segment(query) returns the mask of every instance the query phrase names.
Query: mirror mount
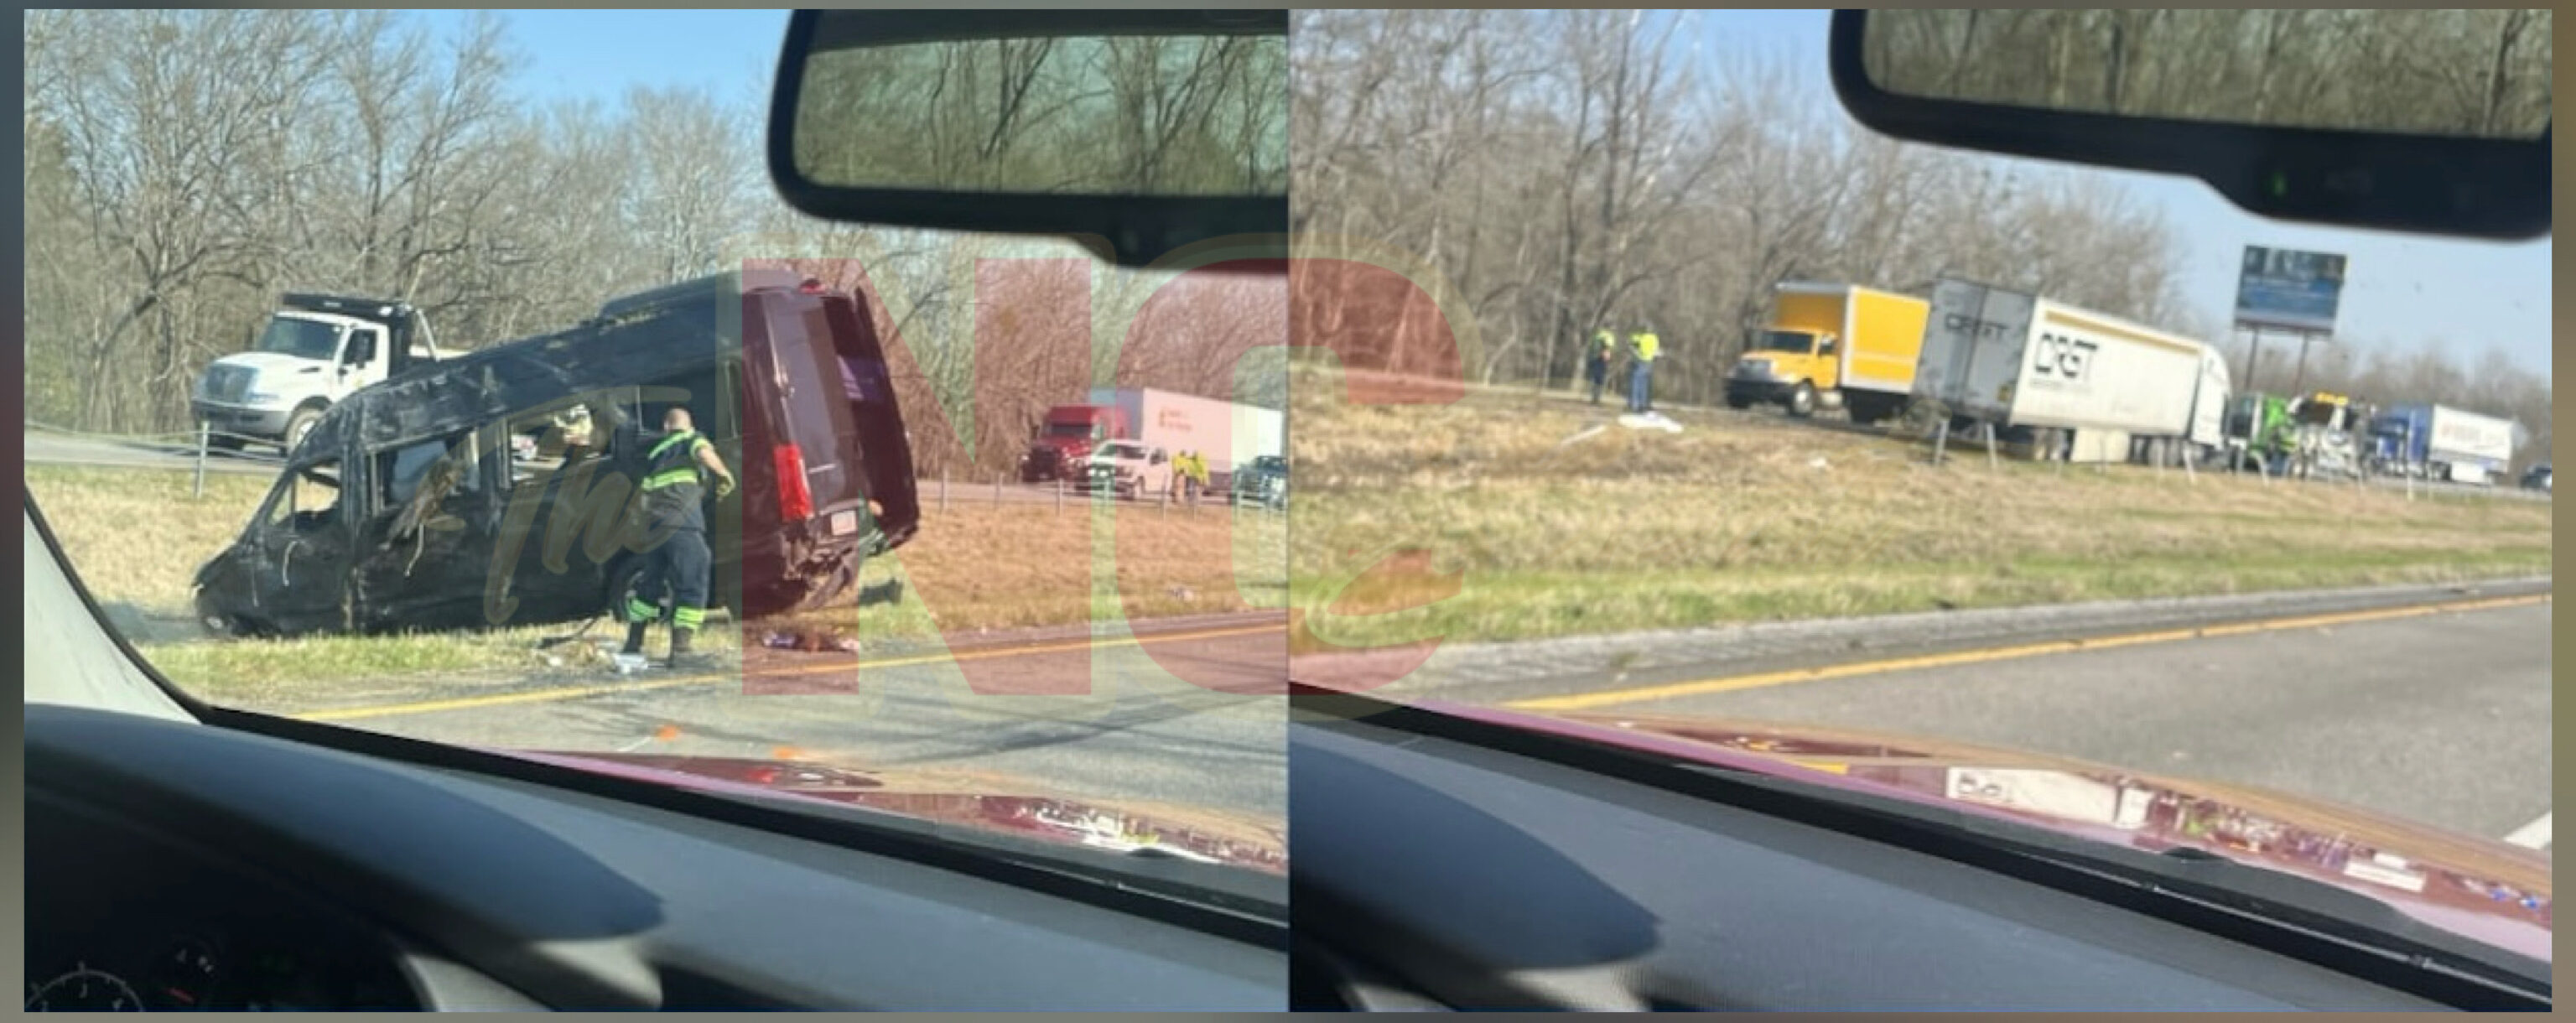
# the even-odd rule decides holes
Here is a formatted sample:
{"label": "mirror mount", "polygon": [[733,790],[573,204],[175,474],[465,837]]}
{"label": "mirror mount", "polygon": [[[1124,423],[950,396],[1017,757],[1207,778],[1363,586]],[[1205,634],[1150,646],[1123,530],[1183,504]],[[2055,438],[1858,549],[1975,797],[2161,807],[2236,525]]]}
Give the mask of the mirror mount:
{"label": "mirror mount", "polygon": [[2550,127],[2533,140],[2264,126],[2035,108],[1897,94],[1872,82],[1865,60],[1869,11],[1844,8],[1833,12],[1829,33],[1830,74],[1838,98],[1855,122],[1899,140],[2031,158],[2197,178],[2249,213],[2275,219],[2348,227],[2517,241],[2546,236],[2551,229]]}

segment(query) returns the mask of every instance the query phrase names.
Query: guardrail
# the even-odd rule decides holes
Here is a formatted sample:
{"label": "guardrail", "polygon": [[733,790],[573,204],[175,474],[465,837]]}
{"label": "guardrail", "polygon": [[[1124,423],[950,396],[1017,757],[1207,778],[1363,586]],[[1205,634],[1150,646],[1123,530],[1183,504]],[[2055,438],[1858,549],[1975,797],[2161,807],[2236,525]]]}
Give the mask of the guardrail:
{"label": "guardrail", "polygon": [[[952,474],[945,470],[936,476],[915,479],[916,492],[924,495],[923,503],[945,513],[950,503],[952,491],[961,494],[989,489],[989,502],[998,505],[1007,501],[1012,494],[1022,495],[1025,503],[1051,502],[1055,511],[1062,512],[1070,500],[1119,500],[1113,492],[1088,490],[1063,477],[1040,483],[1015,482],[1011,471],[996,472],[987,480],[977,473],[970,482],[952,480]],[[1211,486],[1199,491],[1195,501],[1171,489],[1128,499],[1129,505],[1154,505],[1158,513],[1167,514],[1176,509],[1185,514],[1195,514],[1203,507],[1222,507],[1268,515],[1286,515],[1286,507],[1274,507],[1266,503],[1239,501],[1231,490]]]}
{"label": "guardrail", "polygon": [[[132,434],[114,434],[72,429],[31,419],[24,422],[28,433],[45,433],[69,439],[136,449],[168,456],[174,461],[187,458],[193,474],[192,494],[203,497],[206,467],[215,439],[237,440],[246,447],[252,445],[266,446],[275,443],[271,439],[214,430],[209,423],[200,422],[195,429],[185,432]],[[271,467],[283,467],[283,455],[245,450],[225,451],[226,458]]]}

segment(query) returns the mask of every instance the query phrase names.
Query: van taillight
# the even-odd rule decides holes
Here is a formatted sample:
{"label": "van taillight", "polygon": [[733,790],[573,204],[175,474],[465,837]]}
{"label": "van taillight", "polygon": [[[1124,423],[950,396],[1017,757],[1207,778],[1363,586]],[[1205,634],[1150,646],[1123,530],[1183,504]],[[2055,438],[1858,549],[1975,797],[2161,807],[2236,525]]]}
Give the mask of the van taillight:
{"label": "van taillight", "polygon": [[801,520],[811,516],[813,508],[811,495],[801,451],[795,443],[779,444],[774,450],[774,462],[779,481],[778,488],[779,513],[783,522]]}

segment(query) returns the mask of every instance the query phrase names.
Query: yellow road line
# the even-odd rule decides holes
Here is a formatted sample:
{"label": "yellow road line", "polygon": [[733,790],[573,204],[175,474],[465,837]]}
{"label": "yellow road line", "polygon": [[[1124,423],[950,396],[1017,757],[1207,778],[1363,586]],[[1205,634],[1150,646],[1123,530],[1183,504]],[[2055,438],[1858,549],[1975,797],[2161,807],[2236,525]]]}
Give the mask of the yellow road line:
{"label": "yellow road line", "polygon": [[[632,682],[555,688],[442,700],[366,706],[289,715],[299,720],[328,722],[567,700],[591,696],[648,691],[744,679],[740,673],[716,673]],[[1286,631],[1284,626],[1251,627],[1068,642],[847,663],[824,662],[775,671],[760,671],[750,677],[796,676],[871,669],[1006,658],[1080,650],[1178,642]]]}
{"label": "yellow road line", "polygon": [[1507,708],[1536,711],[1580,711],[1634,702],[1713,694],[1832,679],[2186,640],[2359,623],[2443,613],[2471,611],[2548,603],[2550,594],[2417,605],[2046,642],[1831,665],[1627,689],[1600,691],[1509,702]]}

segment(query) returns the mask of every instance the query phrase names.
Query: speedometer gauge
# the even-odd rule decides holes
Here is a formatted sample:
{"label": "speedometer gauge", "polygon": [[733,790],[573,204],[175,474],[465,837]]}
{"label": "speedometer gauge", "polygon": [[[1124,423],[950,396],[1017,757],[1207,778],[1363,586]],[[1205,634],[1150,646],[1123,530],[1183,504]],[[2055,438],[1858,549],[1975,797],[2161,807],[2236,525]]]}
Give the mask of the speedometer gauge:
{"label": "speedometer gauge", "polygon": [[75,1011],[80,1012],[111,1011],[144,1011],[144,1006],[131,987],[114,975],[77,964],[74,969],[37,987],[24,1007],[29,1012]]}
{"label": "speedometer gauge", "polygon": [[221,959],[213,943],[197,938],[187,938],[179,942],[161,958],[150,980],[152,998],[180,1010],[204,1010],[210,1008],[215,986],[221,975]]}

